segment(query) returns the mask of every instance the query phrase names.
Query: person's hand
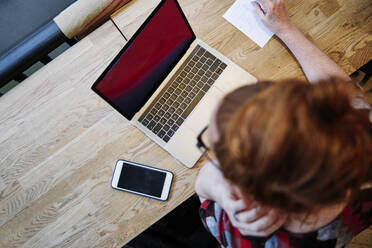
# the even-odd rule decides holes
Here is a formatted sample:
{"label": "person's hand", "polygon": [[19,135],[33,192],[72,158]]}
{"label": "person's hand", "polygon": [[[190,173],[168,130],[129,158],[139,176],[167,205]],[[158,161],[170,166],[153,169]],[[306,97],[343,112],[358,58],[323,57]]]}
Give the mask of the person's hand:
{"label": "person's hand", "polygon": [[242,195],[236,186],[232,186],[223,176],[220,170],[216,169],[212,164],[208,163],[203,166],[199,173],[195,186],[195,190],[202,202],[207,199],[214,201],[226,212],[233,226],[239,229],[242,235],[259,236],[268,236],[279,228],[285,221],[287,216],[279,213],[275,210],[265,208],[259,205],[251,199],[247,206],[247,198],[243,201]]}
{"label": "person's hand", "polygon": [[249,206],[240,198],[238,193],[225,181],[218,185],[219,196],[216,201],[224,210],[227,214],[233,226],[239,229],[240,233],[244,235],[260,237],[264,237],[268,236],[281,227],[286,220],[287,216],[280,213],[276,210],[261,206],[251,198]]}
{"label": "person's hand", "polygon": [[[288,13],[283,0],[258,0],[251,2],[255,9],[257,14],[260,18],[264,25],[268,27],[271,31],[278,35],[279,34],[284,33],[288,30],[293,27],[290,20]],[[260,4],[262,5],[264,9],[261,8]]]}
{"label": "person's hand", "polygon": [[249,208],[244,210],[240,212],[235,213],[232,218],[235,221],[232,221],[233,225],[238,228],[241,234],[244,235],[260,237],[266,237],[270,235],[278,229],[284,224],[287,219],[287,215],[279,212],[278,210],[273,209],[260,206],[256,203],[253,203]]}

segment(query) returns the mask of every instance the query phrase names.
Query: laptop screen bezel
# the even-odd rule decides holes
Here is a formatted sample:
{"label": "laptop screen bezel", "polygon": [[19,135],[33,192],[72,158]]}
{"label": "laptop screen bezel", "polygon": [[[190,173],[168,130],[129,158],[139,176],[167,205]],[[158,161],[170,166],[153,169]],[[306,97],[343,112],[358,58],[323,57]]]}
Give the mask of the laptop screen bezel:
{"label": "laptop screen bezel", "polygon": [[[196,36],[191,27],[188,21],[177,0],[162,0],[145,21],[130,39],[107,67],[103,73],[99,77],[92,86],[91,89],[108,103],[117,111],[122,115],[129,120],[132,120],[135,115],[135,113],[131,118],[127,118],[126,114],[117,106],[108,98],[104,95],[98,90],[96,88],[97,86],[111,69],[118,61],[126,50],[129,48],[138,36],[152,19],[162,6],[168,1],[172,1],[176,4],[177,8],[181,15],[189,30],[192,35],[192,37],[189,45],[184,48],[180,54],[175,60],[175,62],[170,65],[167,71],[165,71],[160,81],[163,82],[166,77],[173,69],[189,48],[192,43],[196,38]],[[144,106],[151,96],[139,107],[137,113]],[[157,88],[162,84],[160,83]]]}

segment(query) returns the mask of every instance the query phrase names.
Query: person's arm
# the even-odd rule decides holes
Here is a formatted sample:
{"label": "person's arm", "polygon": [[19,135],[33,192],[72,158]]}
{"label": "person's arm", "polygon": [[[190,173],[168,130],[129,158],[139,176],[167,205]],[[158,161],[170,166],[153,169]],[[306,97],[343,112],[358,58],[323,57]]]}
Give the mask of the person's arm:
{"label": "person's arm", "polygon": [[258,15],[264,24],[278,36],[286,45],[294,55],[300,64],[307,78],[310,83],[316,83],[320,81],[328,80],[336,78],[345,81],[351,81],[350,77],[332,60],[324,53],[308,40],[291,22],[283,0],[256,0],[261,3],[265,10],[265,12],[256,1],[252,2]]}

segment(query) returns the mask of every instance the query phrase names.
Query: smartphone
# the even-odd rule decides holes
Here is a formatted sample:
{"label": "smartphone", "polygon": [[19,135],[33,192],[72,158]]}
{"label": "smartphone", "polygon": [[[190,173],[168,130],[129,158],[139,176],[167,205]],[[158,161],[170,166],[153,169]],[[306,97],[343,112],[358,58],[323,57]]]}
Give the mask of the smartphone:
{"label": "smartphone", "polygon": [[152,167],[145,165],[123,160],[118,160],[115,167],[111,184],[112,188],[123,191],[147,197],[163,201],[165,201],[168,199],[173,178],[173,173],[169,171]]}

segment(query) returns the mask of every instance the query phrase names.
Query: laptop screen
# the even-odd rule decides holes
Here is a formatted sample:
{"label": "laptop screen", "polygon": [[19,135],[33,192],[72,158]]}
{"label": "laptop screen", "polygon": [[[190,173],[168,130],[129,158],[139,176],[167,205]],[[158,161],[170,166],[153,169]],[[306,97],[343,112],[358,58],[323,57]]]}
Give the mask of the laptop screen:
{"label": "laptop screen", "polygon": [[151,15],[113,61],[92,87],[92,89],[96,92],[128,119],[132,118],[151,96],[184,53],[195,38],[195,36],[181,10],[178,4],[175,0],[167,0],[161,2]]}

